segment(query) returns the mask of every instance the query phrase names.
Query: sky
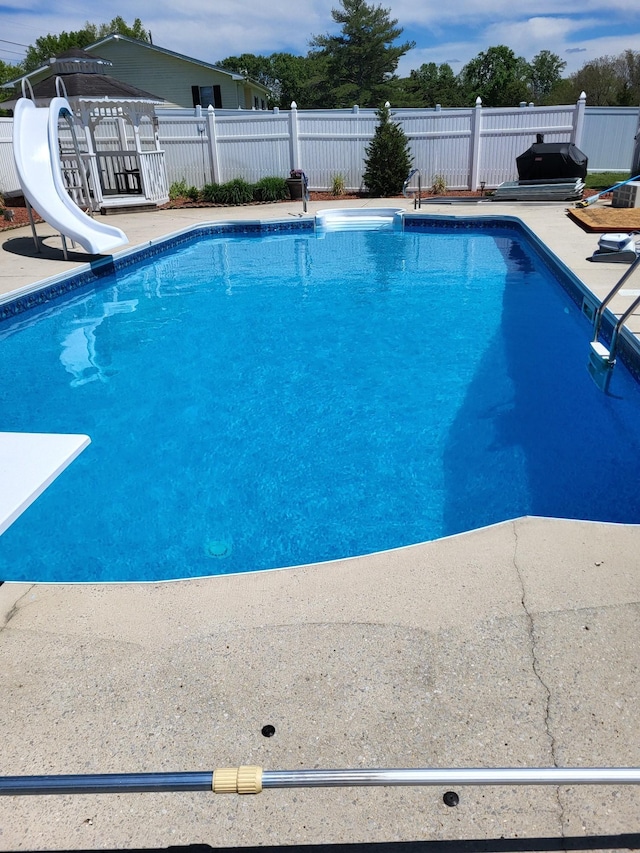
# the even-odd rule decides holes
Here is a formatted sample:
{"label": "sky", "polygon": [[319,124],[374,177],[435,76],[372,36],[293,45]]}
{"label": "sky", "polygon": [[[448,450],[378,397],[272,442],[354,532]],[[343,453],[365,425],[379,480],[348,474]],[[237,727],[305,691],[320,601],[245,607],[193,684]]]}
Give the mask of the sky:
{"label": "sky", "polygon": [[[339,5],[339,0],[268,0],[179,0],[128,0],[127,4],[106,0],[96,7],[77,0],[0,0],[0,59],[11,63],[20,61],[29,45],[42,35],[80,29],[88,21],[100,25],[120,14],[129,25],[138,16],[156,45],[211,63],[239,53],[267,54],[283,51],[305,55],[312,35],[339,33],[339,28],[332,19],[331,10]],[[538,0],[534,3],[517,0],[451,0],[443,4],[434,0],[371,0],[371,5],[382,5],[404,30],[400,41],[414,41],[417,46],[401,58],[397,72],[402,77],[425,62],[448,63],[457,74],[468,61],[489,47],[504,44],[529,61],[542,50],[550,50],[567,63],[564,76],[580,69],[586,62],[605,55],[615,56],[628,49],[640,52],[640,3],[636,0],[553,0]]]}

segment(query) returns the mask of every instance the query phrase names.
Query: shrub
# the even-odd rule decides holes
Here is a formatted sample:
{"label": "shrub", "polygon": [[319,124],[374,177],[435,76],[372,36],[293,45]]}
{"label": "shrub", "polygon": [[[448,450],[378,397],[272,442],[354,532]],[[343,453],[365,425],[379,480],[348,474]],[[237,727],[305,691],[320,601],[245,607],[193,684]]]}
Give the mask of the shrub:
{"label": "shrub", "polygon": [[447,185],[445,177],[441,174],[437,174],[433,176],[431,191],[436,195],[441,195],[447,192]]}
{"label": "shrub", "polygon": [[272,202],[283,200],[288,197],[288,190],[285,178],[275,176],[268,176],[259,180],[254,187],[254,196],[257,201]]}
{"label": "shrub", "polygon": [[220,186],[224,199],[223,203],[229,205],[234,205],[245,204],[253,201],[253,185],[240,178],[236,178]]}
{"label": "shrub", "polygon": [[218,203],[220,194],[220,185],[214,183],[209,184],[205,184],[201,192],[201,196],[202,200],[211,203]]}
{"label": "shrub", "polygon": [[345,177],[339,173],[333,176],[331,188],[331,194],[335,196],[340,196],[344,195],[345,191]]}
{"label": "shrub", "polygon": [[379,123],[375,130],[374,137],[366,149],[365,170],[363,179],[370,196],[385,197],[400,194],[405,180],[410,170],[412,162],[407,138],[401,127],[391,120],[389,107],[385,106],[377,111]]}
{"label": "shrub", "polygon": [[170,200],[175,200],[179,198],[187,197],[188,190],[185,179],[180,180],[182,181],[176,181],[172,183],[169,189],[169,196]]}
{"label": "shrub", "polygon": [[227,206],[245,204],[253,201],[253,185],[240,178],[237,178],[223,184],[209,184],[204,187],[201,194],[203,199],[210,203],[222,204]]}
{"label": "shrub", "polygon": [[186,192],[186,197],[188,197],[191,201],[195,202],[199,201],[200,197],[200,190],[194,186],[190,186]]}
{"label": "shrub", "polygon": [[13,221],[14,217],[14,211],[9,209],[5,206],[5,202],[2,193],[0,193],[0,214],[4,220],[9,222]]}

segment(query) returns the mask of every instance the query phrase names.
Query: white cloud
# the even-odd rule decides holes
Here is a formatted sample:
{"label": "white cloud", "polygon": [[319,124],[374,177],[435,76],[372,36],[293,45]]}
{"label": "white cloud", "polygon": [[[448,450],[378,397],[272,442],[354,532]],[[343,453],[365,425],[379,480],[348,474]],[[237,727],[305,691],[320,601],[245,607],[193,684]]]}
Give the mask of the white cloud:
{"label": "white cloud", "polygon": [[457,23],[469,28],[485,26],[489,22],[525,20],[534,11],[536,16],[564,16],[569,17],[589,14],[593,12],[610,18],[618,13],[624,14],[628,20],[639,20],[637,0],[583,0],[578,9],[574,0],[538,0],[534,9],[530,7],[523,9],[523,4],[508,0],[458,0],[444,4],[440,3],[416,2],[412,0],[388,0],[381,5],[391,9],[392,16],[398,19],[401,26],[425,25],[437,29]]}
{"label": "white cloud", "polygon": [[532,44],[557,43],[563,42],[575,32],[582,29],[586,26],[596,26],[599,22],[595,19],[577,21],[568,17],[556,17],[538,16],[519,21],[492,24],[485,28],[483,32],[489,44],[506,44],[518,54],[530,52]]}

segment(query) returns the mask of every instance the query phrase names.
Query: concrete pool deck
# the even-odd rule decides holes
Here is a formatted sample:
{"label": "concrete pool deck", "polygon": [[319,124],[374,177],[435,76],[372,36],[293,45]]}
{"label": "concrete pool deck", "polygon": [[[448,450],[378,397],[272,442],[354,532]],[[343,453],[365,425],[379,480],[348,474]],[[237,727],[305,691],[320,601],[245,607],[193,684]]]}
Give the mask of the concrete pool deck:
{"label": "concrete pool deck", "polygon": [[[0,704],[3,733],[0,775],[212,770],[216,767],[258,764],[269,770],[359,767],[640,766],[639,723],[640,527],[525,517],[463,535],[372,556],[295,569],[149,585],[70,586],[11,584],[0,585]],[[459,806],[446,807],[442,788],[372,788],[267,790],[258,796],[224,796],[202,793],[0,798],[0,850],[155,848],[201,843],[213,847],[341,845],[412,842],[411,851],[621,849],[640,846],[640,792],[636,786],[458,787]],[[570,221],[561,205],[429,205],[424,212],[463,216],[502,213],[521,217],[598,297],[608,291],[625,267],[587,262],[599,240]],[[198,221],[284,217],[301,213],[301,203],[254,208],[182,210],[108,217],[137,245]],[[79,265],[77,260],[64,261],[53,235],[45,257],[34,256],[28,228],[1,235],[1,287],[4,293]],[[369,200],[350,204],[395,207],[395,200]],[[276,727],[272,738],[260,734],[264,725]],[[339,205],[311,203],[308,211]]]}

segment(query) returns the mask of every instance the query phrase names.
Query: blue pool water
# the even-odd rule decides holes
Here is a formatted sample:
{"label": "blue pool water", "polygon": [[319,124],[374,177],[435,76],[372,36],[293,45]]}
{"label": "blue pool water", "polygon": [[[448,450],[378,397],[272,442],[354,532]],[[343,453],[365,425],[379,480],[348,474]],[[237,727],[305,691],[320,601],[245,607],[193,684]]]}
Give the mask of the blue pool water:
{"label": "blue pool water", "polygon": [[617,366],[608,397],[596,389],[587,372],[589,325],[531,246],[513,228],[451,230],[445,227],[421,231],[301,233],[292,236],[206,237],[110,275],[98,288],[81,290],[0,324],[2,376],[0,430],[87,433],[93,443],[0,538],[0,579],[39,581],[151,580],[267,569],[368,553],[441,537],[526,514],[624,522],[640,522],[640,392],[625,368]]}

